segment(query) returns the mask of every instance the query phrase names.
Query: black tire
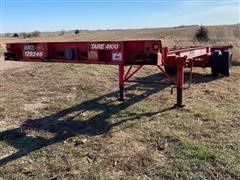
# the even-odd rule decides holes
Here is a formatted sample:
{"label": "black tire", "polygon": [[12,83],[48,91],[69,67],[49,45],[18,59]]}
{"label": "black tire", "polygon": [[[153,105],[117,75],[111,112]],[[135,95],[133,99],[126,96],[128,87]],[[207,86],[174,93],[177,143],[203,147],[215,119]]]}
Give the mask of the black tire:
{"label": "black tire", "polygon": [[65,59],[70,60],[76,59],[75,58],[75,50],[70,48],[69,48],[65,50],[64,55]]}
{"label": "black tire", "polygon": [[167,74],[175,76],[177,74],[177,70],[176,67],[172,67],[164,66],[164,68]]}
{"label": "black tire", "polygon": [[213,77],[218,77],[218,76],[221,71],[221,52],[219,51],[214,51],[212,55],[211,69],[211,73]]}
{"label": "black tire", "polygon": [[225,51],[222,53],[221,64],[221,74],[228,77],[228,75],[229,77],[231,73],[232,59],[232,53],[231,55],[230,51]]}

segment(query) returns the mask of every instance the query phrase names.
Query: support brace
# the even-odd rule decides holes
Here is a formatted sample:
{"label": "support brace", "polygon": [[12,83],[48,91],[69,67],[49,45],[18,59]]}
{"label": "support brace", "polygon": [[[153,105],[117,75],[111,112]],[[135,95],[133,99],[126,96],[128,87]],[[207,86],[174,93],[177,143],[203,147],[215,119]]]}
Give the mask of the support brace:
{"label": "support brace", "polygon": [[137,68],[130,74],[129,74],[133,66],[132,64],[129,69],[124,78],[124,81],[127,81],[135,74],[144,66],[142,65],[141,65]]}

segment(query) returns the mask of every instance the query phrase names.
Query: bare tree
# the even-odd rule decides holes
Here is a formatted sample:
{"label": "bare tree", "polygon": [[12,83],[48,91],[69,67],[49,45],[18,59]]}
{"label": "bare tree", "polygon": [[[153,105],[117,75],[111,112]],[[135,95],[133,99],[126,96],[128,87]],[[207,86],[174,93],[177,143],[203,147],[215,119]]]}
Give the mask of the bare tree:
{"label": "bare tree", "polygon": [[31,33],[31,37],[39,37],[40,35],[40,31],[35,31]]}
{"label": "bare tree", "polygon": [[61,30],[59,35],[61,36],[65,34],[65,30]]}
{"label": "bare tree", "polygon": [[5,33],[5,37],[10,37],[11,35],[11,33]]}

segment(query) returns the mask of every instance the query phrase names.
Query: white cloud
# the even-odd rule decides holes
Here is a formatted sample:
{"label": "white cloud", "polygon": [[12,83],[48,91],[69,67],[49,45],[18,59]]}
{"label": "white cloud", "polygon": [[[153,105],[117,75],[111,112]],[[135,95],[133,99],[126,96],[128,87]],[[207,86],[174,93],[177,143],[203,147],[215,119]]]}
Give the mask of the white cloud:
{"label": "white cloud", "polygon": [[227,12],[234,11],[236,14],[236,16],[239,12],[239,6],[234,5],[236,4],[232,4],[230,5],[226,5],[213,8],[208,11],[209,14],[214,13],[229,13]]}

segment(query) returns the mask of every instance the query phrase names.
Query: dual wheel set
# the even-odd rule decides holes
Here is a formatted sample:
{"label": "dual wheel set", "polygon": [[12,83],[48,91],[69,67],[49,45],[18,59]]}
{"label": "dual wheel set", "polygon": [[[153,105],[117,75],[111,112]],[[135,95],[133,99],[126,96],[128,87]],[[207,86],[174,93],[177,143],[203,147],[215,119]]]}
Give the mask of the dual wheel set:
{"label": "dual wheel set", "polygon": [[211,69],[212,76],[216,77],[220,76],[218,75],[220,74],[224,76],[228,76],[227,77],[231,75],[232,57],[232,53],[229,51],[224,51],[222,52],[218,50],[214,51],[211,58],[212,58]]}

